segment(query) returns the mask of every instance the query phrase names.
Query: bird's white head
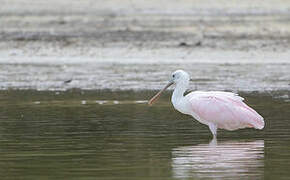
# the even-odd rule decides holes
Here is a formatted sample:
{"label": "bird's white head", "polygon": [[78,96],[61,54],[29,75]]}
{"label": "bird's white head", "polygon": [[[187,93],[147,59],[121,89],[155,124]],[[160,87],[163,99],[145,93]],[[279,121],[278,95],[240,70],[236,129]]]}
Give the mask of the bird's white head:
{"label": "bird's white head", "polygon": [[175,83],[173,84],[179,85],[188,86],[190,79],[190,77],[188,73],[182,70],[175,70],[177,71],[173,72],[171,77],[170,82]]}
{"label": "bird's white head", "polygon": [[185,89],[184,92],[188,86],[189,85],[190,77],[188,73],[182,70],[176,70],[176,71],[172,73],[171,77],[168,84],[152,98],[150,100],[148,103],[150,105],[152,105],[154,101],[156,101],[160,96],[163,91],[164,91],[173,84],[184,89]]}

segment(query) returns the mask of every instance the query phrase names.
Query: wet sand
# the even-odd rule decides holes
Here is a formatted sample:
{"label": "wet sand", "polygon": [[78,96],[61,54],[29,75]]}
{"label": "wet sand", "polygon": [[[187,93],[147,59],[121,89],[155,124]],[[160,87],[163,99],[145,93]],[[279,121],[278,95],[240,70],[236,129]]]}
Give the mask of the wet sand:
{"label": "wet sand", "polygon": [[[185,0],[177,1],[148,1],[144,2],[123,0],[119,1],[94,1],[90,0],[82,1],[32,1],[14,0],[4,2],[0,8],[1,21],[0,32],[0,89],[11,89],[64,90],[73,88],[86,89],[159,89],[167,79],[169,74],[175,69],[182,68],[190,72],[196,82],[190,89],[205,89],[243,91],[256,91],[289,90],[290,78],[289,74],[290,64],[290,3],[283,1],[263,1],[263,3],[248,1],[189,1]],[[71,83],[62,83],[71,79]]]}

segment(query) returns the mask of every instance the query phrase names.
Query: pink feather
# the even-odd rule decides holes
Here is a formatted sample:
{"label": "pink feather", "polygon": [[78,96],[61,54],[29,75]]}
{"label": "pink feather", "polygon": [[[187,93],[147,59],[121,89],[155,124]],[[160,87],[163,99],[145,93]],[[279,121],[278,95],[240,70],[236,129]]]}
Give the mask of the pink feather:
{"label": "pink feather", "polygon": [[191,107],[192,115],[199,121],[204,124],[212,123],[216,124],[218,128],[229,130],[234,130],[242,128],[251,127],[258,129],[264,129],[264,122],[263,117],[250,107],[243,102],[244,99],[236,94],[228,92],[210,91],[209,92],[195,91],[185,96],[190,101]]}

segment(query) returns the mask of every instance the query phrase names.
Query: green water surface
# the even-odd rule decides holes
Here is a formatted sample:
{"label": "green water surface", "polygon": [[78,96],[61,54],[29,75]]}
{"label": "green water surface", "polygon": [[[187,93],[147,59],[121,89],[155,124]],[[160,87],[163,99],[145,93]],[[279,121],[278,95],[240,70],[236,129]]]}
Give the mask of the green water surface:
{"label": "green water surface", "polygon": [[125,179],[133,180],[186,179],[288,179],[290,175],[290,105],[289,100],[274,98],[268,94],[242,93],[247,103],[259,112],[265,119],[266,125],[264,130],[244,129],[231,132],[222,130],[218,131],[218,142],[211,141],[211,135],[208,128],[187,115],[183,115],[174,110],[169,100],[169,93],[165,94],[155,106],[147,106],[146,101],[154,92],[112,91],[82,91],[74,90],[63,92],[13,91],[0,91],[0,169],[1,179],[98,179],[102,180]]}

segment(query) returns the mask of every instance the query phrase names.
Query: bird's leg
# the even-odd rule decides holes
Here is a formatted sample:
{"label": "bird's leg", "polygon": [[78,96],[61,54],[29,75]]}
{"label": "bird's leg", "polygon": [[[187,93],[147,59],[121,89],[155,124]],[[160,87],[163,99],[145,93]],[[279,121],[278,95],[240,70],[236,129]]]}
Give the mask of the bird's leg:
{"label": "bird's leg", "polygon": [[217,145],[217,139],[215,138],[213,138],[209,144],[210,147],[216,147]]}
{"label": "bird's leg", "polygon": [[213,135],[213,138],[216,139],[217,135],[217,125],[212,123],[208,123],[210,124],[208,125],[210,130]]}

